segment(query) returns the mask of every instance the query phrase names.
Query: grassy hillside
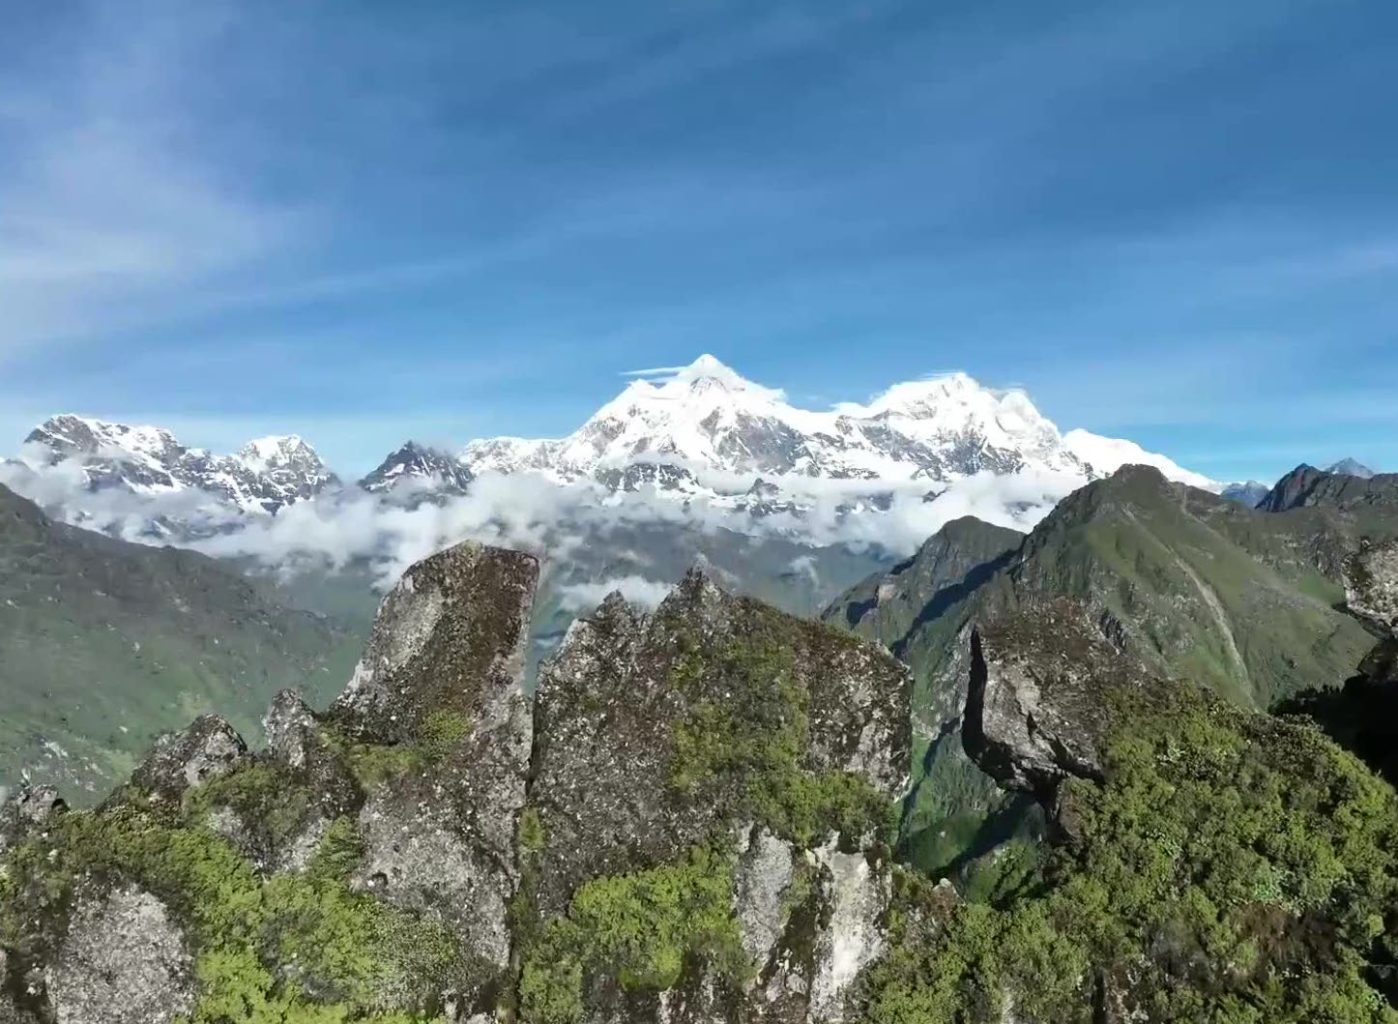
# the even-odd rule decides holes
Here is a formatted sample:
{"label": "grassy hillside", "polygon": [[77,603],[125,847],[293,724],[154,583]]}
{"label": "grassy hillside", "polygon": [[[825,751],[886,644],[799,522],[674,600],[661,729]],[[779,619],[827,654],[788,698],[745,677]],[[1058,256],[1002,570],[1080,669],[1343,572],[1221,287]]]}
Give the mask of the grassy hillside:
{"label": "grassy hillside", "polygon": [[65,794],[101,793],[130,772],[134,760],[160,732],[184,727],[195,714],[217,708],[249,736],[259,735],[258,721],[272,695],[280,688],[299,685],[313,701],[339,692],[352,669],[361,641],[312,614],[288,609],[267,592],[208,558],[191,552],[134,545],[51,521],[31,503],[0,486],[0,707],[0,785],[13,780],[23,765],[38,779],[60,782]]}

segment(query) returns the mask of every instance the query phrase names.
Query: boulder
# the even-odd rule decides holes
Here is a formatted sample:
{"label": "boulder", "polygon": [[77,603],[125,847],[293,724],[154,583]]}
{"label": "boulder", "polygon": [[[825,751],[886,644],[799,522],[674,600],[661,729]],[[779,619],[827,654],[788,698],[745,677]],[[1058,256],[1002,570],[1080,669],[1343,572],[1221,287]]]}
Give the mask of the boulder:
{"label": "boulder", "polygon": [[181,931],[171,922],[164,904],[153,895],[133,886],[79,901],[55,961],[44,971],[47,990],[57,1024],[164,1024],[191,1012],[195,1001],[193,962]]}

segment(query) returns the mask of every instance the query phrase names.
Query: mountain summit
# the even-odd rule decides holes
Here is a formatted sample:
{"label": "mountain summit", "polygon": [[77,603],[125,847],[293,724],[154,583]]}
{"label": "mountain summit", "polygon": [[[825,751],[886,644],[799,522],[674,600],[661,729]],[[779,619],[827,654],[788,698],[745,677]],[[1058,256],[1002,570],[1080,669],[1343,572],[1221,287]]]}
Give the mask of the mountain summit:
{"label": "mountain summit", "polygon": [[1021,390],[991,390],[962,372],[897,384],[865,404],[845,402],[823,412],[794,407],[782,391],[752,382],[707,353],[662,379],[636,379],[571,435],[558,440],[530,440],[508,437],[472,442],[463,458],[474,473],[535,471],[563,481],[603,477],[621,467],[662,463],[683,469],[682,479],[716,481],[758,477],[799,490],[808,479],[941,484],[985,471],[1004,475],[1027,469],[1091,478],[1109,473],[1128,460],[1151,462],[1172,477],[1198,485],[1209,481],[1131,443],[1078,431],[1063,436]]}

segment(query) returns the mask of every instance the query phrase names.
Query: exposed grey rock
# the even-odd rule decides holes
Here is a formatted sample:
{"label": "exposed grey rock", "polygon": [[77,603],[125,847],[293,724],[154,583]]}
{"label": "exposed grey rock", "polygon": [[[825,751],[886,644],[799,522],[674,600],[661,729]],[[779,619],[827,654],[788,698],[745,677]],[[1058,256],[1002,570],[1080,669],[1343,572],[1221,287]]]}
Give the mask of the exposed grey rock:
{"label": "exposed grey rock", "polygon": [[316,744],[318,728],[313,712],[297,690],[288,689],[278,692],[263,719],[263,725],[270,753],[292,768],[303,768],[307,764],[308,750]]}
{"label": "exposed grey rock", "polygon": [[1398,540],[1385,543],[1365,544],[1350,560],[1345,568],[1344,577],[1347,605],[1351,612],[1389,631],[1398,631]]}
{"label": "exposed grey rock", "polygon": [[976,629],[973,634],[967,704],[962,736],[966,752],[984,771],[1005,786],[1050,799],[1059,782],[1068,777],[1102,778],[1101,747],[1111,720],[1108,692],[1112,687],[1152,685],[1154,680],[1140,664],[1109,645],[1080,605],[1067,599],[1042,599]]}
{"label": "exposed grey rock", "polygon": [[441,804],[404,804],[395,794],[385,793],[370,799],[359,816],[360,833],[365,843],[365,855],[352,880],[353,885],[399,907],[425,912],[446,922],[460,938],[465,949],[478,962],[476,971],[503,971],[509,964],[510,939],[507,918],[508,903],[517,881],[512,865],[491,859],[490,853],[466,841],[442,811]]}
{"label": "exposed grey rock", "polygon": [[809,1019],[814,1022],[839,1022],[846,1020],[845,997],[861,971],[874,961],[887,946],[882,921],[891,897],[891,881],[886,865],[873,865],[864,853],[842,853],[832,845],[816,851],[817,861],[828,873],[828,923],[821,929],[816,947],[816,965],[811,987]]}
{"label": "exposed grey rock", "polygon": [[63,811],[67,807],[54,787],[23,784],[7,796],[0,800],[0,854],[19,842],[31,829],[42,826],[54,815]]}
{"label": "exposed grey rock", "polygon": [[766,964],[788,924],[791,908],[785,901],[793,881],[797,852],[792,845],[761,828],[754,837],[750,829],[743,833],[735,877],[734,907],[744,948],[750,959],[760,966]]}
{"label": "exposed grey rock", "polygon": [[134,787],[160,799],[176,800],[186,791],[197,787],[209,780],[227,774],[249,755],[246,743],[233,727],[219,715],[206,714],[198,717],[184,732],[162,736],[152,751],[133,774],[131,782]]}
{"label": "exposed grey rock", "polygon": [[191,958],[180,930],[170,921],[163,903],[150,893],[134,887],[117,890],[103,897],[82,900],[75,909],[64,944],[44,975],[57,1024],[163,1024],[193,1009],[195,993]]}

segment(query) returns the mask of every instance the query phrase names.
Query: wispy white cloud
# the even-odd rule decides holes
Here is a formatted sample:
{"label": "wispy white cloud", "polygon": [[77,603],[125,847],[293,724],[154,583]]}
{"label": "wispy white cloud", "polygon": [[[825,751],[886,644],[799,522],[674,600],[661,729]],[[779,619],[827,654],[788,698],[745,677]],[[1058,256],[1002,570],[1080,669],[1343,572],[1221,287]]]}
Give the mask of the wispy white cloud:
{"label": "wispy white cloud", "polygon": [[[0,217],[0,355],[133,319],[154,299],[255,261],[301,237],[308,223],[305,211],[254,197],[239,185],[235,169],[214,167],[193,152],[184,98],[200,70],[201,53],[217,32],[217,18],[179,5],[163,10],[160,18],[103,16],[76,40],[77,52],[65,54],[66,78],[37,84],[0,77],[0,96],[5,96],[6,194]],[[33,95],[35,88],[49,89],[51,95]]]}

